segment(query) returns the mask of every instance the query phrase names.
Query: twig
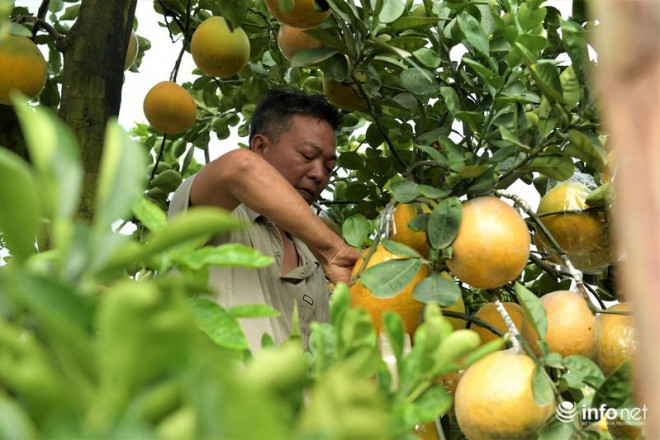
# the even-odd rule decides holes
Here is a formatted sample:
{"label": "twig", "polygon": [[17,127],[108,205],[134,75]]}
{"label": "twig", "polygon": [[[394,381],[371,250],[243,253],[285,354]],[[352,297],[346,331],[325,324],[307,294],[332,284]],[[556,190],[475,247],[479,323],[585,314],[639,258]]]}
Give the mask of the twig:
{"label": "twig", "polygon": [[497,328],[491,324],[473,316],[468,314],[446,310],[442,310],[442,315],[448,317],[454,318],[458,318],[475,324],[480,327],[485,328],[500,337],[504,337],[504,332]]}
{"label": "twig", "polygon": [[[49,8],[50,0],[43,0],[38,10],[37,14],[37,18],[42,21],[45,21],[45,18]],[[39,29],[40,23],[36,22],[33,27],[32,32],[32,39],[34,40],[36,36]]]}
{"label": "twig", "polygon": [[558,253],[563,263],[567,268],[571,278],[574,280],[578,289],[586,301],[592,311],[595,309],[589,298],[589,294],[584,284],[582,272],[576,269],[565,252],[557,242],[545,225],[538,217],[521,197],[502,190],[495,190],[495,195],[513,200],[515,204],[527,213],[541,231],[549,240],[552,246]]}
{"label": "twig", "polygon": [[191,9],[191,0],[188,0],[186,8],[185,22],[183,32],[183,42],[182,47],[176,60],[170,77],[172,82],[176,82],[182,58],[188,46],[190,40],[189,36],[189,32]]}
{"label": "twig", "polygon": [[153,167],[151,175],[147,186],[149,187],[155,176],[157,172],[158,165],[161,161],[164,154],[165,145],[167,138],[167,134],[164,134],[163,137],[158,155],[155,163]]}
{"label": "twig", "polygon": [[372,117],[377,128],[383,138],[388,146],[391,152],[403,168],[406,170],[407,166],[406,164],[398,153],[395,147],[389,137],[387,133],[384,129],[381,124],[378,116],[375,111],[373,104],[370,99],[366,93],[361,83],[358,79],[353,76],[353,80],[357,86],[360,93],[366,101],[369,108],[369,112]]}
{"label": "twig", "polygon": [[63,51],[64,44],[66,37],[60,34],[54,27],[44,20],[37,17],[28,16],[24,16],[20,15],[22,16],[17,16],[12,19],[15,23],[31,23],[38,24],[42,28],[55,39],[56,44],[56,48],[59,52]]}

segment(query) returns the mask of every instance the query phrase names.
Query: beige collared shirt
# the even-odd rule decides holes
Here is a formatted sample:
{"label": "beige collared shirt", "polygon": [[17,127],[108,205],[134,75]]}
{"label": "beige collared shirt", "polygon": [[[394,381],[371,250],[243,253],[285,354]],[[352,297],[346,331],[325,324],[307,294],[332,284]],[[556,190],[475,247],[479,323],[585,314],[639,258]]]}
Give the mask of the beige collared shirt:
{"label": "beige collared shirt", "polygon": [[[263,254],[275,258],[275,263],[260,269],[249,269],[237,267],[210,267],[210,285],[217,292],[214,300],[223,307],[259,303],[268,305],[282,313],[277,317],[253,318],[239,320],[247,339],[253,354],[260,350],[262,334],[269,333],[276,343],[280,343],[292,333],[294,303],[297,304],[302,339],[306,347],[308,342],[311,321],[328,322],[329,293],[325,281],[325,276],[318,262],[309,249],[302,241],[294,237],[293,242],[299,255],[299,265],[284,276],[280,274],[283,256],[283,247],[280,233],[275,223],[241,204],[233,212],[247,227],[243,230],[235,231],[214,238],[210,244],[238,243],[255,248]],[[183,182],[173,195],[168,213],[169,217],[188,208],[190,192],[195,176],[191,176]]]}

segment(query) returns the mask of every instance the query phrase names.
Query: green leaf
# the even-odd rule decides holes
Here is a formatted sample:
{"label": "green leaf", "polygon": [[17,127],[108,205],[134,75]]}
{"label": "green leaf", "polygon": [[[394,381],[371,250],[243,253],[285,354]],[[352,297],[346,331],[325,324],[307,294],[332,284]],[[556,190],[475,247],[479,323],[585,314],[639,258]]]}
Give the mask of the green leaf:
{"label": "green leaf", "polygon": [[553,417],[551,422],[542,427],[538,432],[539,440],[561,440],[572,439],[576,430],[574,423],[568,423],[559,421],[556,417]]}
{"label": "green leaf", "polygon": [[413,291],[413,295],[415,299],[423,303],[436,303],[442,307],[446,307],[455,304],[461,295],[460,287],[454,282],[446,279],[436,272],[432,272],[430,276],[425,278],[416,285]]}
{"label": "green leaf", "polygon": [[447,412],[451,408],[452,402],[452,396],[447,392],[442,384],[436,384],[424,392],[409,405],[403,406],[404,417],[409,424],[418,423],[425,420],[432,420],[438,418]]}
{"label": "green leaf", "polygon": [[6,149],[0,147],[0,231],[12,255],[17,262],[22,262],[36,251],[35,244],[41,234],[41,211],[39,201],[39,191],[31,171],[26,163],[18,156]]}
{"label": "green leaf", "polygon": [[74,6],[67,7],[64,12],[60,17],[59,19],[62,21],[70,20],[74,20],[78,17],[78,13],[80,8],[80,5],[72,5]]}
{"label": "green leaf", "polygon": [[265,304],[246,304],[244,305],[238,305],[227,309],[230,315],[236,318],[270,317],[275,317],[280,315],[280,312],[269,306]]}
{"label": "green leaf", "polygon": [[530,65],[530,69],[538,85],[541,89],[544,95],[553,102],[557,101],[561,102],[563,99],[561,83],[558,71],[553,61],[547,60],[541,60],[536,63]]}
{"label": "green leaf", "polygon": [[535,372],[533,380],[533,389],[534,399],[537,404],[541,406],[544,406],[550,403],[554,398],[552,387],[552,381],[545,370],[537,365],[535,369]]}
{"label": "green leaf", "polygon": [[472,47],[478,52],[487,57],[489,56],[489,44],[487,36],[479,21],[466,11],[463,11],[458,17],[458,24],[465,37]]}
{"label": "green leaf", "polygon": [[391,24],[392,29],[396,31],[401,31],[423,26],[433,25],[440,21],[440,17],[427,17],[409,16],[405,16],[400,18]]}
{"label": "green leaf", "polygon": [[177,170],[169,169],[158,173],[151,183],[151,186],[160,188],[163,192],[169,193],[175,190],[180,185],[182,181],[182,176]]}
{"label": "green leaf", "polygon": [[371,226],[368,220],[362,214],[356,214],[346,219],[342,225],[342,234],[347,243],[355,247],[360,247],[367,238],[371,229]]}
{"label": "green leaf", "polygon": [[612,203],[613,197],[613,190],[611,182],[607,182],[594,190],[588,195],[585,201],[590,207],[603,207],[607,206]]}
{"label": "green leaf", "polygon": [[[548,41],[545,37],[537,35],[525,34],[521,34],[516,37],[516,42],[523,46],[532,53],[536,55],[548,46]],[[520,47],[517,44],[516,47]]]}
{"label": "green leaf", "polygon": [[431,94],[437,92],[438,87],[424,72],[417,68],[410,68],[400,72],[399,81],[402,87],[415,94],[424,95]]}
{"label": "green leaf", "polygon": [[560,80],[563,93],[563,98],[566,108],[570,110],[576,107],[580,100],[581,96],[581,89],[580,84],[572,66],[568,66],[560,75]]}
{"label": "green leaf", "polygon": [[348,201],[359,203],[364,201],[364,199],[370,194],[369,187],[364,183],[360,181],[349,184],[346,189],[346,197]]}
{"label": "green leaf", "polygon": [[360,278],[361,281],[374,296],[382,298],[394,296],[400,292],[403,288],[410,284],[422,265],[422,261],[418,259],[397,259],[386,261],[372,266],[363,272]]}
{"label": "green leaf", "polygon": [[433,199],[437,199],[445,197],[450,193],[450,189],[443,189],[434,187],[427,185],[420,184],[417,188],[420,195]]}
{"label": "green leaf", "polygon": [[235,316],[214,302],[206,299],[198,299],[193,304],[193,309],[199,328],[203,331],[219,346],[235,350],[244,350],[248,349],[248,343]]}
{"label": "green leaf", "polygon": [[432,247],[436,249],[442,249],[450,245],[457,235],[461,220],[462,212],[462,205],[459,199],[455,197],[451,197],[444,200],[434,207],[433,211],[430,215],[427,232],[429,241]]}
{"label": "green leaf", "polygon": [[364,168],[364,159],[362,155],[356,152],[348,151],[340,154],[338,158],[338,166],[350,170],[360,170]]}
{"label": "green leaf", "polygon": [[196,270],[208,265],[220,267],[239,267],[256,269],[266,267],[273,263],[276,259],[264,255],[256,249],[237,243],[230,243],[215,247],[207,246],[191,252],[186,252],[181,260],[190,268]]}
{"label": "green leaf", "polygon": [[36,430],[30,417],[23,407],[13,398],[8,397],[4,393],[0,393],[0,438],[5,439],[23,439],[28,440],[38,438]]}
{"label": "green leaf", "polygon": [[455,116],[460,112],[460,103],[458,95],[456,91],[451,87],[441,87],[440,92],[444,100],[445,104],[452,115]]}
{"label": "green leaf", "polygon": [[133,206],[132,211],[136,218],[151,232],[155,232],[164,228],[167,223],[166,213],[157,205],[144,197],[141,197]]}
{"label": "green leaf", "polygon": [[98,179],[95,224],[100,229],[109,228],[112,223],[121,218],[125,218],[143,191],[144,174],[146,167],[146,156],[142,148],[126,134],[116,120],[110,120],[106,130],[106,136]]}
{"label": "green leaf", "polygon": [[575,129],[570,129],[569,134],[570,145],[566,147],[565,152],[584,161],[589,165],[594,167],[599,171],[603,171],[608,161],[606,152],[598,138],[592,132],[582,131]]}
{"label": "green leaf", "polygon": [[394,355],[398,365],[399,367],[403,353],[405,340],[405,331],[401,315],[391,310],[386,310],[382,317],[386,334]]}
{"label": "green leaf", "polygon": [[569,179],[574,174],[575,167],[570,157],[559,154],[549,154],[535,157],[529,161],[527,165],[523,168],[524,170],[535,171],[545,175],[550,178],[556,180],[561,181]]}
{"label": "green leaf", "polygon": [[416,258],[420,258],[420,254],[413,249],[401,243],[387,239],[383,239],[381,242],[386,249],[390,252],[400,257]]}
{"label": "green leaf", "polygon": [[382,0],[382,9],[378,13],[378,18],[381,23],[391,23],[398,19],[403,13],[405,9],[405,3],[399,0]]}
{"label": "green leaf", "polygon": [[413,201],[418,195],[417,184],[409,180],[400,180],[395,182],[390,185],[390,189],[392,193],[392,197],[398,202],[403,203],[407,203]]}
{"label": "green leaf", "polygon": [[419,49],[414,51],[413,54],[417,60],[418,60],[425,66],[433,69],[439,67],[443,59],[437,55],[435,51],[425,47]]}
{"label": "green leaf", "polygon": [[591,360],[583,356],[573,355],[572,356],[568,356],[562,360],[562,363],[571,373],[578,374],[581,380],[585,381],[592,385],[600,386],[603,382],[605,378],[600,368]]}
{"label": "green leaf", "polygon": [[515,291],[518,301],[524,310],[526,318],[530,321],[539,336],[539,339],[545,339],[547,331],[547,317],[545,309],[539,298],[526,288],[519,283],[515,283]]}
{"label": "green leaf", "polygon": [[337,49],[326,47],[321,47],[317,48],[310,48],[301,50],[295,53],[291,60],[291,67],[297,67],[308,66],[318,64],[330,58],[334,55],[338,53]]}
{"label": "green leaf", "polygon": [[331,298],[330,305],[330,319],[335,328],[339,329],[346,313],[350,306],[350,295],[348,286],[344,283],[339,282],[336,286]]}
{"label": "green leaf", "polygon": [[42,107],[31,107],[24,103],[20,102],[16,99],[14,104],[26,141],[31,160],[38,172],[39,183],[48,214],[58,218],[67,218],[71,216],[77,211],[82,184],[82,171],[76,139],[67,126],[49,109]]}
{"label": "green leaf", "polygon": [[596,391],[593,399],[592,408],[598,408],[603,404],[609,408],[618,408],[624,405],[631,395],[632,391],[632,369],[630,360],[626,360],[609,376],[605,380]]}

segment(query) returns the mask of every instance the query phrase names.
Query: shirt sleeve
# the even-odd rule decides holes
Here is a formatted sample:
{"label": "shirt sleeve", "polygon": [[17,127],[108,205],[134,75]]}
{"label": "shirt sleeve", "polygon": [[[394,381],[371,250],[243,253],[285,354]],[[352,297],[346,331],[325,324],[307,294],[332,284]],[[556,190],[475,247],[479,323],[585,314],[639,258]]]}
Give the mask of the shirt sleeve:
{"label": "shirt sleeve", "polygon": [[184,180],[176,190],[173,195],[169,205],[168,214],[168,219],[170,219],[175,215],[182,212],[186,211],[189,207],[190,203],[190,193],[192,185],[197,174],[195,174]]}

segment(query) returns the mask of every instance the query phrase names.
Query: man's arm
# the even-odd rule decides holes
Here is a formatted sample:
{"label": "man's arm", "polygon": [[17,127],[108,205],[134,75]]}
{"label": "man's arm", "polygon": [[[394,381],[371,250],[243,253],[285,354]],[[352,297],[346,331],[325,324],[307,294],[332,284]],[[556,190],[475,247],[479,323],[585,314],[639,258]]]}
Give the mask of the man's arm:
{"label": "man's arm", "polygon": [[214,205],[231,211],[241,203],[272,220],[283,229],[296,236],[306,243],[321,264],[327,276],[334,282],[344,281],[348,285],[352,268],[359,255],[358,251],[347,244],[327,227],[286,179],[270,164],[252,151],[240,149],[225,154],[212,162],[198,173],[191,189],[190,199],[191,205]]}

